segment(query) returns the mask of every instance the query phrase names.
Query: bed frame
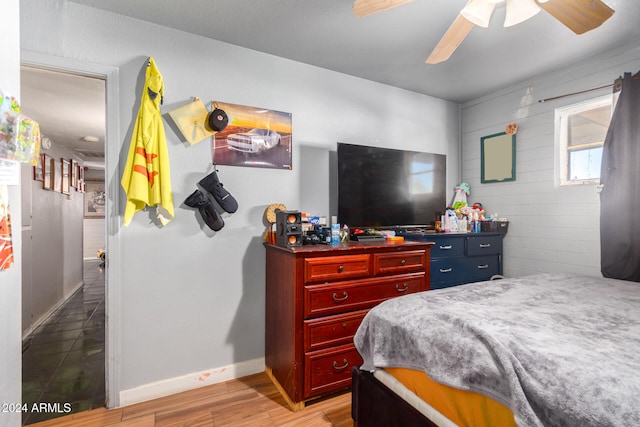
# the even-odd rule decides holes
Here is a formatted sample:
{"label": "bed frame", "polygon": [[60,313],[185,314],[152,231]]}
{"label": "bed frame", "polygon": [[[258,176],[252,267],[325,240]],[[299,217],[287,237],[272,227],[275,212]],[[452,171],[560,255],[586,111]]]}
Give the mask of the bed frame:
{"label": "bed frame", "polygon": [[357,367],[353,367],[352,372],[352,417],[356,427],[436,427],[438,426],[380,382],[370,372],[361,370]]}

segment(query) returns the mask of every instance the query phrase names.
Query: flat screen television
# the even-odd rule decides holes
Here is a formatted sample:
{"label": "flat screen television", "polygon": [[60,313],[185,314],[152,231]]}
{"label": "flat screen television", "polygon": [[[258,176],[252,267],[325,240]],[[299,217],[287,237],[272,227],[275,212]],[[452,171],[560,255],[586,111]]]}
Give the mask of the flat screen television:
{"label": "flat screen television", "polygon": [[432,226],[446,209],[446,155],[357,145],[345,143],[337,143],[338,187],[338,223],[354,228],[412,228]]}

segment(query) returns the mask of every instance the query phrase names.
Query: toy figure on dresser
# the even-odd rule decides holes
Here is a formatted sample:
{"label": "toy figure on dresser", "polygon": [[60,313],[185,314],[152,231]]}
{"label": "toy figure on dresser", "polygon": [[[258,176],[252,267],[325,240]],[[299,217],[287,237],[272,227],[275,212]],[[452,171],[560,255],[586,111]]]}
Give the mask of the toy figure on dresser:
{"label": "toy figure on dresser", "polygon": [[450,205],[454,210],[466,207],[468,205],[467,198],[470,194],[470,185],[464,182],[454,188],[454,196]]}
{"label": "toy figure on dresser", "polygon": [[479,233],[483,230],[481,226],[486,213],[483,207],[482,203],[476,202],[471,207],[468,203],[467,199],[470,194],[470,185],[467,183],[462,183],[455,188],[455,192],[451,204],[447,209],[445,214],[440,219],[439,224],[436,224],[436,232]]}

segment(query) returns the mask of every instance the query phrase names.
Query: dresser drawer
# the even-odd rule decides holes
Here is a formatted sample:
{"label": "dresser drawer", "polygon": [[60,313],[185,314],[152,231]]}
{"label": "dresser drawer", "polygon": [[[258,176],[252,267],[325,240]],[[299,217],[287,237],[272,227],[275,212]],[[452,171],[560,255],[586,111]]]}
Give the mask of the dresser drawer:
{"label": "dresser drawer", "polygon": [[355,333],[362,321],[368,310],[362,310],[345,314],[330,316],[304,321],[304,352],[313,351],[328,347],[352,343]]}
{"label": "dresser drawer", "polygon": [[459,257],[449,259],[445,258],[431,259],[430,280],[430,289],[436,289],[438,284],[442,282],[447,282],[453,284],[462,283],[467,275],[466,270],[468,266],[464,258]]}
{"label": "dresser drawer", "polygon": [[349,387],[351,383],[351,367],[360,365],[364,362],[352,343],[350,344],[329,350],[319,351],[305,354],[305,368],[304,391],[305,398],[311,397],[325,393],[338,390]]}
{"label": "dresser drawer", "polygon": [[439,259],[431,261],[430,289],[440,289],[442,283],[446,283],[450,286],[464,283],[488,280],[494,275],[499,274],[500,268],[500,259],[498,255],[492,256],[470,257],[463,258]]}
{"label": "dresser drawer", "polygon": [[431,258],[458,257],[464,256],[465,238],[457,238],[453,237],[449,238],[440,238],[438,235],[438,239],[432,239],[435,241],[435,245],[431,249]]}
{"label": "dresser drawer", "polygon": [[360,254],[358,255],[345,255],[328,257],[306,258],[304,261],[304,283],[314,282],[340,280],[370,276],[370,254]]}
{"label": "dresser drawer", "polygon": [[424,290],[425,290],[425,273],[412,273],[384,278],[327,284],[305,286],[304,293],[304,317],[309,318],[324,315],[335,314],[360,309],[369,308],[386,299]]}
{"label": "dresser drawer", "polygon": [[488,280],[495,275],[500,274],[500,257],[497,255],[490,256],[476,257],[469,259],[469,265],[470,275],[474,281],[483,281]]}
{"label": "dresser drawer", "polygon": [[500,254],[502,251],[502,237],[497,235],[491,236],[485,236],[470,236],[467,240],[466,254],[469,256],[474,256],[489,255]]}
{"label": "dresser drawer", "polygon": [[373,257],[373,271],[374,275],[389,274],[398,274],[424,270],[427,262],[427,258],[426,251],[422,250],[420,251],[412,251],[394,252],[374,254]]}

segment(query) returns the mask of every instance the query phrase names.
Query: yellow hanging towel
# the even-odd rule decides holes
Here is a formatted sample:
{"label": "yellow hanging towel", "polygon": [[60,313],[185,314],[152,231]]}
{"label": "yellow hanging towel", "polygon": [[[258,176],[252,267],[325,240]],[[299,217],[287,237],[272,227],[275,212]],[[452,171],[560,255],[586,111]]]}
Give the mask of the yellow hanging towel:
{"label": "yellow hanging towel", "polygon": [[164,127],[159,106],[164,95],[163,78],[156,66],[153,58],[149,58],[146,73],[145,82],[140,107],[133,132],[128,155],[121,182],[127,197],[124,219],[124,225],[128,226],[136,212],[143,209],[147,206],[156,206],[158,218],[163,226],[169,223],[174,217],[169,162]]}

